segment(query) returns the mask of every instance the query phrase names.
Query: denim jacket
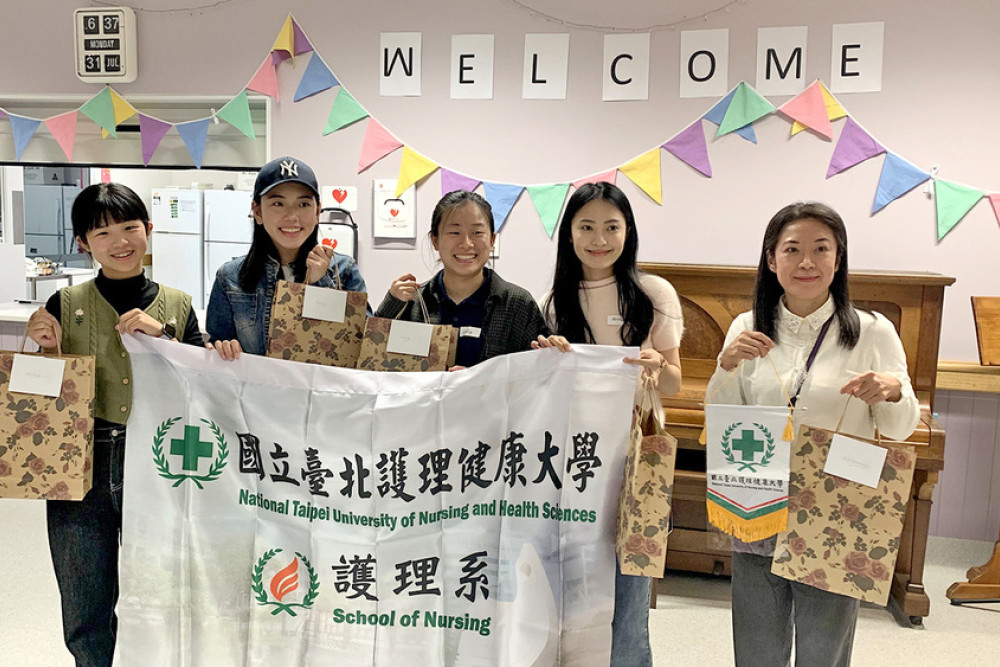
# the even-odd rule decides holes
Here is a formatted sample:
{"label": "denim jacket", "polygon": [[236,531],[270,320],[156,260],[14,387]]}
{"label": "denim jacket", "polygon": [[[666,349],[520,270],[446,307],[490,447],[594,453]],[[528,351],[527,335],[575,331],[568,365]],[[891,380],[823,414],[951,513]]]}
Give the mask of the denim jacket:
{"label": "denim jacket", "polygon": [[[265,354],[275,286],[280,272],[280,264],[271,258],[266,265],[266,269],[253,293],[244,292],[239,283],[239,273],[246,256],[226,262],[217,272],[206,313],[206,329],[211,341],[238,339],[244,352],[259,355]],[[347,291],[367,292],[366,285],[354,260],[350,256],[334,253],[336,269],[340,275],[343,289]],[[331,267],[323,277],[312,285],[322,287],[337,288],[336,278]]]}

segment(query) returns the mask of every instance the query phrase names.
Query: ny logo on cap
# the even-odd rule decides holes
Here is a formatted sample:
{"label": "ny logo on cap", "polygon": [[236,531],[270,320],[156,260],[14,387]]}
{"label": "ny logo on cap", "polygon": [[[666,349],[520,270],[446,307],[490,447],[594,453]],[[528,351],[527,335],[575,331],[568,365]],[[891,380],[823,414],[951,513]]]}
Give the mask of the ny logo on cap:
{"label": "ny logo on cap", "polygon": [[296,162],[292,160],[286,160],[281,162],[280,167],[282,177],[291,176],[298,177],[298,166]]}

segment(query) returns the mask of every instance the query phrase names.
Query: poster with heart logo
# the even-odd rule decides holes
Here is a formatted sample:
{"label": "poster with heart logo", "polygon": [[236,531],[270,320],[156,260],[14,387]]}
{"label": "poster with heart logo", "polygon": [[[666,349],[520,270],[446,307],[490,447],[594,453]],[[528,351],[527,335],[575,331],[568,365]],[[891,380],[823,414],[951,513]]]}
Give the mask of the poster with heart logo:
{"label": "poster with heart logo", "polygon": [[321,186],[321,206],[324,208],[340,208],[353,213],[358,210],[358,186],[335,185],[333,186]]}
{"label": "poster with heart logo", "polygon": [[415,187],[410,187],[397,198],[395,192],[397,183],[395,179],[373,179],[373,234],[374,238],[397,239],[416,239],[416,229]]}

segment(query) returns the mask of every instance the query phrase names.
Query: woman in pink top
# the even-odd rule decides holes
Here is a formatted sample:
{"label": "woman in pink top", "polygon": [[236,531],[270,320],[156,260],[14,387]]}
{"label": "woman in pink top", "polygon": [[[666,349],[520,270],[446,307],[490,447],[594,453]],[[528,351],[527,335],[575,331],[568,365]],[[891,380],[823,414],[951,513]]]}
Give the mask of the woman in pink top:
{"label": "woman in pink top", "polygon": [[[638,357],[623,359],[627,363],[642,365],[644,376],[653,378],[662,393],[670,395],[678,391],[682,382],[679,348],[683,327],[680,302],[673,287],[661,278],[639,272],[636,267],[638,233],[630,203],[622,191],[613,184],[600,182],[581,186],[569,199],[559,226],[556,267],[552,289],[542,308],[553,332],[573,343],[637,346],[641,350]],[[625,576],[616,571],[616,594],[611,665],[652,666],[648,634],[648,615],[651,581],[648,577]],[[537,342],[533,347],[548,347],[557,343],[551,340]]]}

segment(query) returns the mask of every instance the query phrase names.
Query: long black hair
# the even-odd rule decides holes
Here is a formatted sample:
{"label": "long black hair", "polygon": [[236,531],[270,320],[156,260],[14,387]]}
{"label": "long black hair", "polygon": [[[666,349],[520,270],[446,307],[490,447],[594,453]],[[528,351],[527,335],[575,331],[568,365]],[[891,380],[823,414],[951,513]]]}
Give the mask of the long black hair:
{"label": "long black hair", "polygon": [[619,311],[623,321],[619,334],[624,345],[638,346],[647,338],[653,324],[654,308],[652,301],[640,285],[636,265],[638,237],[633,211],[625,194],[616,186],[606,181],[580,186],[569,199],[561,219],[557,234],[557,257],[552,289],[543,309],[554,317],[555,332],[576,343],[594,343],[593,333],[584,315],[580,300],[580,285],[584,278],[583,266],[574,249],[572,235],[572,221],[582,207],[594,200],[601,199],[616,207],[622,214],[625,222],[626,232],[621,254],[612,267],[617,287]]}
{"label": "long black hair", "polygon": [[769,263],[773,258],[782,233],[789,224],[806,219],[813,219],[827,226],[832,233],[836,244],[838,266],[831,283],[829,290],[835,304],[835,315],[840,327],[839,344],[846,349],[853,349],[859,340],[860,332],[860,319],[849,297],[847,235],[846,228],[840,215],[828,205],[818,202],[796,202],[781,209],[771,219],[764,234],[754,293],[754,328],[777,342],[776,319],[777,308],[784,291]]}
{"label": "long black hair", "polygon": [[[274,243],[263,224],[258,224],[255,219],[253,226],[253,234],[251,246],[239,272],[239,282],[242,290],[249,293],[253,293],[265,272],[268,258],[278,259],[279,255]],[[307,239],[302,243],[292,264],[293,271],[296,282],[304,282],[306,273],[306,259],[309,253],[318,243],[318,224]],[[256,205],[260,206],[261,200],[259,196],[253,200]],[[316,197],[317,207],[320,199]]]}

